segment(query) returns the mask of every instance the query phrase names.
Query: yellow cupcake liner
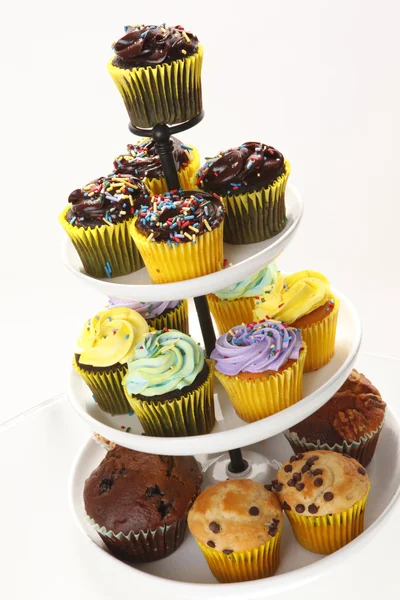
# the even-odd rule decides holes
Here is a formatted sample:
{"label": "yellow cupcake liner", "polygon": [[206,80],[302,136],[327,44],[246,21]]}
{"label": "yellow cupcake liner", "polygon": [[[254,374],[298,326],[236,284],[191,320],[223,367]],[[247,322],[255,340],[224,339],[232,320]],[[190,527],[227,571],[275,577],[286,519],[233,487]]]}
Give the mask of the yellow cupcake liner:
{"label": "yellow cupcake liner", "polygon": [[147,237],[136,228],[134,221],[130,228],[131,235],[141,255],[153,283],[167,283],[191,279],[221,270],[223,266],[223,222],[217,227],[211,231],[195,237],[195,243],[190,242],[170,245],[166,242],[158,242],[148,241]]}
{"label": "yellow cupcake liner", "polygon": [[336,331],[339,308],[339,300],[334,298],[335,304],[333,310],[323,320],[301,329],[302,338],[307,346],[307,355],[304,370],[305,373],[317,370],[324,366],[332,359],[335,349],[335,343]]}
{"label": "yellow cupcake liner", "polygon": [[68,205],[59,216],[59,221],[67,233],[78,253],[86,273],[97,278],[115,277],[125,275],[140,269],[144,266],[141,256],[130,235],[130,225],[133,219],[110,225],[104,223],[97,227],[87,229],[69,224],[66,216],[70,208]]}
{"label": "yellow cupcake liner", "polygon": [[214,401],[214,393],[213,364],[208,361],[209,373],[206,381],[196,389],[173,400],[157,401],[139,399],[128,393],[125,388],[126,397],[137,416],[144,430],[145,434],[157,437],[175,437],[199,435],[209,433],[215,424]]}
{"label": "yellow cupcake liner", "polygon": [[212,549],[196,540],[204,555],[210,569],[215,578],[221,583],[230,583],[254,580],[268,577],[274,575],[279,565],[280,559],[280,545],[281,529],[276,535],[268,540],[262,545],[254,549],[235,552],[227,555],[220,551]]}
{"label": "yellow cupcake liner", "polygon": [[114,66],[111,59],[108,64],[108,69],[124,101],[132,125],[139,127],[149,128],[159,124],[173,124],[185,122],[199,115],[202,109],[201,74],[203,54],[203,48],[199,45],[196,53],[188,57],[173,61],[169,64],[127,69]]}
{"label": "yellow cupcake liner", "polygon": [[[190,152],[191,156],[188,165],[182,168],[178,172],[178,177],[181,189],[184,190],[194,189],[191,184],[193,177],[200,167],[200,156],[197,148],[191,146],[192,150]],[[144,178],[144,182],[151,193],[151,195],[160,195],[169,191],[165,178]]]}
{"label": "yellow cupcake liner", "polygon": [[285,512],[291,524],[295,536],[300,545],[312,552],[325,555],[330,554],[338,550],[350,542],[363,532],[364,528],[364,520],[365,508],[369,491],[369,488],[366,495],[347,510],[337,514],[321,516],[305,516],[297,514],[293,510]]}
{"label": "yellow cupcake liner", "polygon": [[285,368],[282,372],[268,375],[261,373],[255,378],[244,379],[246,378],[225,375],[216,370],[216,375],[224,387],[229,396],[236,414],[243,420],[249,423],[262,419],[278,412],[298,402],[302,397],[302,382],[303,370],[307,352],[307,345],[303,343],[303,348],[300,352],[299,357],[293,364]]}
{"label": "yellow cupcake liner", "polygon": [[224,241],[233,244],[243,244],[260,242],[270,238],[282,231],[286,223],[285,192],[288,178],[291,170],[290,163],[285,160],[285,173],[279,176],[275,182],[266,188],[251,192],[225,196],[221,196],[226,209]]}
{"label": "yellow cupcake liner", "polygon": [[225,333],[235,326],[243,323],[247,324],[253,322],[253,311],[255,307],[255,297],[246,297],[229,300],[222,300],[213,294],[208,294],[207,297],[209,308],[216,323],[218,329],[219,335]]}
{"label": "yellow cupcake liner", "polygon": [[169,311],[167,315],[160,315],[151,319],[147,319],[147,323],[156,330],[161,330],[165,328],[170,329],[175,329],[184,333],[189,334],[188,313],[188,303],[187,299],[184,299],[173,309]]}
{"label": "yellow cupcake liner", "polygon": [[73,367],[89,387],[97,404],[103,411],[113,415],[118,414],[126,414],[131,413],[132,409],[125,395],[122,380],[127,372],[127,367],[115,367],[113,370],[101,372],[97,371],[90,371],[90,366],[86,369],[79,365],[74,356],[73,361]]}

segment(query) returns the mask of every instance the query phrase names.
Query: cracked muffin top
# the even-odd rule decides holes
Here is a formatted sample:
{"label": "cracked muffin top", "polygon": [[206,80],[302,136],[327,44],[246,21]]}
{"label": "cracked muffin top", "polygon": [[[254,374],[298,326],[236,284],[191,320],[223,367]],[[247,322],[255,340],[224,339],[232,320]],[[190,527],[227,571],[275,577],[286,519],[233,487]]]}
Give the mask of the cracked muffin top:
{"label": "cracked muffin top", "polygon": [[118,446],[109,452],[85,482],[84,491],[84,500],[86,512],[98,525],[112,531],[116,534],[121,533],[128,535],[130,531],[136,532],[156,529],[157,527],[171,524],[185,516],[200,491],[202,480],[201,472],[194,458],[187,456],[171,457],[142,453]]}

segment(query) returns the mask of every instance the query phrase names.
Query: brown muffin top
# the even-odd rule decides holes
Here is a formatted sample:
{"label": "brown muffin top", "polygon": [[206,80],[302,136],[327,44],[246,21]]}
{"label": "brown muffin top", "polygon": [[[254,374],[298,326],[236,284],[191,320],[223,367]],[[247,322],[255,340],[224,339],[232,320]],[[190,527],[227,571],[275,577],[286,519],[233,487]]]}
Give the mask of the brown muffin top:
{"label": "brown muffin top", "polygon": [[335,452],[319,450],[293,456],[290,460],[283,464],[277,475],[277,479],[273,481],[273,486],[278,495],[283,509],[294,511],[305,516],[321,516],[329,514],[336,514],[346,510],[364,497],[368,490],[369,484],[369,478],[366,471],[356,460]]}
{"label": "brown muffin top", "polygon": [[121,533],[128,535],[130,531],[135,532],[153,530],[162,525],[168,525],[175,522],[186,514],[201,489],[202,475],[194,457],[181,457],[161,456],[138,452],[117,446],[109,452],[85,482],[84,491],[85,512],[100,526],[112,531],[116,534]]}
{"label": "brown muffin top", "polygon": [[248,479],[235,479],[221,482],[209,487],[198,496],[189,513],[188,520],[189,529],[197,541],[228,554],[238,551],[255,548],[263,544],[270,538],[275,536],[282,526],[283,515],[277,496],[273,493],[266,490],[262,484]]}
{"label": "brown muffin top", "polygon": [[317,444],[322,444],[326,443],[332,446],[337,443],[359,441],[362,436],[376,431],[382,425],[384,417],[386,404],[382,400],[379,392],[365,376],[353,369],[346,381],[334,396],[316,412],[290,429],[291,434],[295,434],[300,440],[304,438],[309,442]]}

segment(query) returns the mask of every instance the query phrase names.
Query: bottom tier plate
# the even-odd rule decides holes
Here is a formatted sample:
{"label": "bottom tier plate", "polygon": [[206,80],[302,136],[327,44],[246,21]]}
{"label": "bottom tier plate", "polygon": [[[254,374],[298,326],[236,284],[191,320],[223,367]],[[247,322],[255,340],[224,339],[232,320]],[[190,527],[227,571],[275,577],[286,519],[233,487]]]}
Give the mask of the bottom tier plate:
{"label": "bottom tier plate", "polygon": [[[388,409],[384,428],[381,434],[376,454],[368,469],[371,480],[371,491],[366,509],[364,533],[344,548],[330,556],[324,557],[306,551],[297,543],[286,520],[282,538],[281,563],[276,576],[267,579],[237,584],[218,584],[210,572],[199,548],[189,533],[181,547],[170,557],[156,562],[132,567],[116,559],[108,553],[100,538],[89,525],[86,518],[82,498],[84,481],[105,455],[105,451],[91,439],[85,444],[75,461],[70,480],[70,496],[71,506],[81,531],[90,538],[98,551],[107,553],[110,558],[110,577],[118,578],[119,569],[130,569],[132,574],[132,587],[138,578],[145,582],[150,596],[157,592],[173,598],[261,598],[302,585],[321,576],[333,566],[341,563],[370,542],[374,535],[384,524],[400,495],[400,425],[393,413]],[[291,448],[281,434],[249,447],[281,462],[291,456]],[[204,468],[216,455],[202,455],[196,457]]]}

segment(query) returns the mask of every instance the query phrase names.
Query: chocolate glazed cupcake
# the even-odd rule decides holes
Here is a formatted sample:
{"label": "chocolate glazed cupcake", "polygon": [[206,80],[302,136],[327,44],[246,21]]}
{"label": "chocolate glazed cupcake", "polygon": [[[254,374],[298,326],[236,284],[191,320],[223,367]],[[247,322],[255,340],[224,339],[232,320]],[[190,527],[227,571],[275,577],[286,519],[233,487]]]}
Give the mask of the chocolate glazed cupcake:
{"label": "chocolate glazed cupcake", "polygon": [[139,562],[149,562],[163,558],[174,552],[182,543],[186,531],[187,515],[190,508],[200,491],[202,480],[201,472],[194,458],[189,456],[183,457],[161,456],[143,453],[116,446],[116,448],[108,452],[104,459],[85,482],[84,491],[85,509],[91,523],[111,553],[120,559]]}
{"label": "chocolate glazed cupcake", "polygon": [[207,161],[197,174],[197,184],[200,189],[220,195],[227,211],[224,234],[224,241],[233,244],[242,244],[260,242],[270,238],[282,231],[286,223],[285,192],[288,177],[290,173],[290,164],[279,151],[272,147],[258,142],[247,142],[238,147],[232,148]]}

